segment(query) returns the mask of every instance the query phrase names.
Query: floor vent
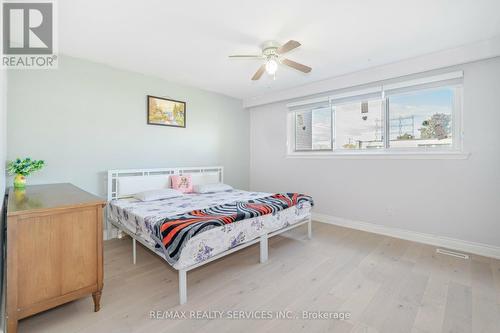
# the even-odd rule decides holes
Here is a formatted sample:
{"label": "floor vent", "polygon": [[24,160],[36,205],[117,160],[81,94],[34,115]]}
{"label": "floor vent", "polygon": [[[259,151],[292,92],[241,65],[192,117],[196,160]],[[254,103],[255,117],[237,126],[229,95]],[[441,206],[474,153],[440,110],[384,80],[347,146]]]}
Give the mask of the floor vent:
{"label": "floor vent", "polygon": [[469,259],[469,256],[465,254],[448,250],[438,248],[437,250],[436,248],[436,253],[447,255],[459,258],[466,259],[466,260]]}

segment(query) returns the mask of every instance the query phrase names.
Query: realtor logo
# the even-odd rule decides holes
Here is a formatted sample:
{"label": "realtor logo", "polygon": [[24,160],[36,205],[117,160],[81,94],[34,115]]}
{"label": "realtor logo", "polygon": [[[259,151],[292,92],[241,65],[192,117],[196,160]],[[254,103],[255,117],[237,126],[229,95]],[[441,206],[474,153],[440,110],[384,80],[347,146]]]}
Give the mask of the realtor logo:
{"label": "realtor logo", "polygon": [[2,51],[2,67],[26,69],[33,68],[57,68],[57,56],[55,52],[55,25],[54,2],[50,0],[37,2],[4,2],[2,7],[3,13],[2,38],[3,36]]}

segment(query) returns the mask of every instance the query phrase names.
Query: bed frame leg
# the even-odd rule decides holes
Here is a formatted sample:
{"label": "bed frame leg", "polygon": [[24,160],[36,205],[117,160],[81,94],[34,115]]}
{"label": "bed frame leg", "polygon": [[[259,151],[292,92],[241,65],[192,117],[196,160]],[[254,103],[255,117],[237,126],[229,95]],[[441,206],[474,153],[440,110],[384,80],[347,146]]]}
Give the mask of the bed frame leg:
{"label": "bed frame leg", "polygon": [[265,234],[261,236],[260,237],[260,263],[264,263],[267,262],[268,258],[268,236],[269,235]]}
{"label": "bed frame leg", "polygon": [[182,305],[186,303],[187,301],[187,274],[186,270],[179,270],[178,274],[179,280],[179,303]]}
{"label": "bed frame leg", "polygon": [[136,239],[133,238],[132,240],[133,242],[133,263],[135,266],[136,262]]}
{"label": "bed frame leg", "polygon": [[308,239],[312,239],[312,220],[310,217],[309,220],[307,224],[308,230]]}

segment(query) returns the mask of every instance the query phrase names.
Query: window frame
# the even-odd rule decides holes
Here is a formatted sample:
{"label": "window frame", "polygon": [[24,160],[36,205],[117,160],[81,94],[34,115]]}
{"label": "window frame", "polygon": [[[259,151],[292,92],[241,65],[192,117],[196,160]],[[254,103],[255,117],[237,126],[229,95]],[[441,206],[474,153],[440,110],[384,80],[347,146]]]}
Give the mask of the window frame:
{"label": "window frame", "polygon": [[[385,119],[386,115],[385,106],[385,100],[379,97],[372,97],[368,98],[363,98],[355,99],[348,101],[343,101],[335,103],[331,103],[330,105],[332,113],[332,119],[335,120],[332,126],[334,126],[335,134],[337,131],[337,123],[336,119],[337,117],[337,113],[335,109],[336,106],[340,106],[350,104],[354,102],[361,102],[368,101],[366,102],[375,101],[380,101],[382,108],[381,113],[382,131],[381,135],[383,139],[380,141],[384,142],[385,139]],[[353,149],[353,150],[337,148],[336,150],[334,145],[333,150],[339,153],[362,152],[371,151],[373,150],[365,149]],[[383,148],[375,149],[373,151],[382,151],[386,149],[385,144]],[[336,137],[332,136],[332,141],[336,143]]]}
{"label": "window frame", "polygon": [[[333,128],[334,124],[334,115],[332,112],[332,105],[318,106],[307,108],[308,107],[296,109],[292,112],[293,116],[293,152],[296,153],[323,152],[333,152],[334,150]],[[313,145],[311,140],[311,149],[296,149],[297,130],[296,117],[297,113],[301,113],[310,111],[311,112],[317,109],[323,109],[325,108],[330,108],[330,114],[331,112],[330,121],[330,132],[331,132],[330,136],[331,148],[329,149],[313,149],[312,147]]]}
{"label": "window frame", "polygon": [[[462,104],[463,86],[460,84],[448,84],[444,85],[421,87],[409,90],[408,92],[403,93],[387,94],[385,97],[384,106],[385,124],[384,131],[389,130],[389,134],[384,136],[384,150],[396,152],[418,152],[422,153],[433,152],[463,152],[463,148],[462,143],[463,139],[462,124]],[[390,105],[389,100],[390,96],[395,96],[405,94],[410,94],[414,92],[418,92],[436,90],[442,88],[453,88],[453,99],[451,116],[452,118],[452,147],[418,147],[406,148],[390,147]]]}
{"label": "window frame", "polygon": [[[334,109],[335,105],[340,105],[348,102],[341,102],[333,96],[327,99],[331,114],[331,149],[309,150],[295,150],[296,130],[296,112],[312,110],[319,107],[307,107],[307,102],[299,102],[300,107],[294,109],[287,112],[287,137],[286,158],[372,158],[444,159],[467,159],[470,154],[463,151],[463,83],[461,79],[460,82],[434,82],[412,85],[402,92],[396,89],[386,90],[381,85],[379,98],[382,103],[382,121],[383,125],[382,132],[384,147],[379,149],[357,149],[353,150],[341,149],[336,149],[336,113]],[[390,108],[389,97],[403,94],[437,89],[447,87],[452,88],[454,93],[452,108],[452,147],[390,147]],[[365,90],[351,91],[348,95],[352,101],[361,101],[366,99]],[[373,90],[376,88],[367,88]]]}

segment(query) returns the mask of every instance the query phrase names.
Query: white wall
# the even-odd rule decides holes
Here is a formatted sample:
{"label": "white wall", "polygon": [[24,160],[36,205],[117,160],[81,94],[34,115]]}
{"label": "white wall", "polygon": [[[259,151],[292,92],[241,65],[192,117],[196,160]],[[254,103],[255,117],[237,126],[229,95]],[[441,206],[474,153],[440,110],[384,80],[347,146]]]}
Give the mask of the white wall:
{"label": "white wall", "polygon": [[[249,171],[249,113],[243,110],[240,100],[194,88],[174,84],[161,79],[115,69],[104,65],[62,55],[57,70],[10,71],[8,97],[8,140],[7,155],[9,159],[28,156],[46,161],[46,167],[29,178],[28,183],[71,182],[93,193],[105,195],[105,171],[109,169],[221,165],[225,167],[225,182],[239,188],[247,188]],[[146,98],[147,94],[187,101],[187,129],[146,125]]]}
{"label": "white wall", "polygon": [[500,58],[489,59],[452,68],[464,70],[464,150],[471,153],[469,160],[430,160],[318,159],[286,159],[286,125],[285,121],[286,101],[257,107],[251,109],[251,138],[250,189],[274,192],[281,191],[297,191],[312,195],[316,203],[315,212],[331,216],[372,223],[377,225],[492,245],[500,247]]}
{"label": "white wall", "polygon": [[6,154],[7,148],[6,143],[7,137],[6,130],[7,132],[6,101],[7,84],[6,71],[4,70],[0,70],[0,197],[0,211],[2,210],[3,202],[4,195],[6,186],[5,176],[6,174],[5,170],[6,162]]}
{"label": "white wall", "polygon": [[[3,219],[3,209],[4,197],[6,186],[5,172],[6,160],[6,137],[7,139],[6,131],[7,127],[6,108],[7,80],[7,74],[5,70],[0,69],[0,228],[2,233],[5,226]],[[4,270],[3,251],[5,242],[4,235],[0,233],[0,309],[0,313],[5,314],[5,295]],[[0,318],[0,332],[5,332],[5,316],[1,315]],[[0,16],[2,13],[1,8],[0,10]]]}

